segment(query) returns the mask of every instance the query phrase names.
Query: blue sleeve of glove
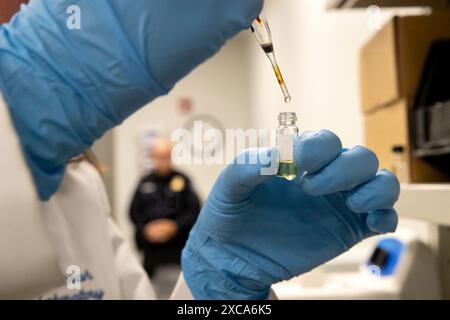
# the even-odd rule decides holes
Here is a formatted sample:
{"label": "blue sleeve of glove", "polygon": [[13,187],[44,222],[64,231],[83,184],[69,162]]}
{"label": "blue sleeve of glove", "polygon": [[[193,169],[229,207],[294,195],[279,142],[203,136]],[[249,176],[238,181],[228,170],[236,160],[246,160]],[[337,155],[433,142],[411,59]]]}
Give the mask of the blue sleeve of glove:
{"label": "blue sleeve of glove", "polygon": [[[165,92],[146,70],[129,43],[115,16],[113,9],[108,1],[91,1],[84,3],[82,30],[67,30],[65,25],[67,1],[32,1],[29,6],[22,6],[22,10],[11,22],[0,29],[0,75],[3,95],[8,105],[26,157],[41,199],[46,200],[57,190],[62,179],[66,162],[84,151],[107,130],[121,122],[127,115],[150,100]],[[96,23],[95,15],[101,13],[103,23]]]}
{"label": "blue sleeve of glove", "polygon": [[[167,93],[181,78],[220,49],[226,40],[248,27],[261,9],[263,0],[236,0],[222,1],[200,0],[193,1],[177,0],[95,0],[62,1],[44,0],[33,0],[27,5],[23,5],[21,10],[9,24],[0,27],[0,88],[8,106],[41,199],[47,200],[55,193],[61,182],[67,161],[81,154],[108,130],[120,123],[139,108],[156,98]],[[78,5],[81,11],[81,30],[67,28],[67,8],[71,5]]]}

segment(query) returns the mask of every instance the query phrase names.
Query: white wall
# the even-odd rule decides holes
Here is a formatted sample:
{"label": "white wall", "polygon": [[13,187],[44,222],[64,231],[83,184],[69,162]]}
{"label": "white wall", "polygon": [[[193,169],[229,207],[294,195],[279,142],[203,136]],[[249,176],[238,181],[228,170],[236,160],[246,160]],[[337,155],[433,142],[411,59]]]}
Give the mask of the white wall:
{"label": "white wall", "polygon": [[[132,230],[128,216],[128,211],[132,195],[140,178],[139,167],[139,136],[144,128],[159,128],[169,135],[174,129],[183,128],[185,124],[193,115],[185,116],[180,114],[177,109],[178,98],[185,97],[193,98],[195,114],[210,114],[221,121],[222,126],[226,128],[246,128],[249,124],[249,95],[247,91],[247,79],[249,75],[245,57],[245,41],[252,38],[250,34],[244,34],[228,43],[219,54],[196,70],[184,80],[179,83],[169,96],[158,99],[134,115],[114,132],[115,138],[115,185],[114,198],[115,218],[130,240],[132,240]],[[180,168],[191,177],[200,195],[204,200],[223,166],[219,165],[208,166],[193,165]]]}

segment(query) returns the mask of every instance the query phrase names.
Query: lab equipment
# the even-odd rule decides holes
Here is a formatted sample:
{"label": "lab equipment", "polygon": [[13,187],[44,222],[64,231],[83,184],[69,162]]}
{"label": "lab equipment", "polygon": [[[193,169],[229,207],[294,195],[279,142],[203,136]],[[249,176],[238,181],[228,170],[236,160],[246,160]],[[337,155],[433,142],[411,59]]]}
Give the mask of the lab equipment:
{"label": "lab equipment", "polygon": [[427,182],[441,182],[450,180],[450,137],[450,95],[447,84],[450,76],[450,59],[447,58],[450,53],[450,41],[449,39],[435,41],[430,48],[424,68],[413,106],[413,120],[411,133],[415,136],[413,158],[419,158],[424,167],[427,167],[434,173],[428,177]]}
{"label": "lab equipment", "polygon": [[393,275],[404,252],[405,247],[402,242],[395,238],[386,238],[379,241],[374,251],[370,257],[367,262],[367,269],[373,274],[380,277],[385,277]]}
{"label": "lab equipment", "polygon": [[160,1],[135,0],[131,6],[128,2],[119,0],[103,1],[80,0],[76,3],[82,10],[81,28],[85,31],[65,29],[67,16],[66,9],[74,3],[68,0],[56,1],[31,1],[13,18],[12,23],[0,27],[0,89],[9,108],[41,200],[47,200],[55,193],[61,183],[67,162],[72,158],[81,154],[108,130],[121,123],[130,115],[149,102],[166,93],[182,78],[218,51],[228,39],[249,28],[262,9],[263,0],[238,0],[216,1],[203,0],[193,1],[177,0],[167,1],[162,6]]}
{"label": "lab equipment", "polygon": [[309,273],[286,282],[275,285],[273,289],[279,299],[320,300],[366,300],[378,299],[389,300],[406,299],[410,300],[441,299],[442,295],[437,259],[431,248],[420,239],[415,228],[407,225],[396,230],[395,237],[387,236],[371,239],[359,244],[343,255]]}
{"label": "lab equipment", "polygon": [[267,20],[262,13],[254,21],[252,25],[251,29],[255,36],[258,43],[266,54],[270,61],[281,89],[284,97],[284,101],[287,103],[291,102],[291,97],[288,89],[276,59],[272,37],[271,31]]}
{"label": "lab equipment", "polygon": [[267,155],[278,156],[276,149],[252,149],[243,153],[221,173],[212,190],[192,231],[182,256],[182,261],[184,276],[195,298],[200,299],[265,299],[271,285],[305,273],[345,252],[363,239],[376,235],[394,231],[397,224],[397,216],[393,206],[399,195],[399,183],[391,173],[384,171],[377,173],[378,163],[374,154],[365,148],[343,149],[339,137],[328,131],[318,131],[301,135],[296,145],[295,162],[303,176],[291,181],[261,174],[261,170],[266,164],[244,164],[246,159],[266,159]]}
{"label": "lab equipment", "polygon": [[298,170],[294,160],[294,147],[296,142],[298,138],[299,130],[296,125],[297,117],[295,113],[289,112],[280,113],[278,117],[279,125],[277,132],[277,145],[279,152],[279,168],[277,176],[284,178],[288,180],[292,180],[296,177]]}

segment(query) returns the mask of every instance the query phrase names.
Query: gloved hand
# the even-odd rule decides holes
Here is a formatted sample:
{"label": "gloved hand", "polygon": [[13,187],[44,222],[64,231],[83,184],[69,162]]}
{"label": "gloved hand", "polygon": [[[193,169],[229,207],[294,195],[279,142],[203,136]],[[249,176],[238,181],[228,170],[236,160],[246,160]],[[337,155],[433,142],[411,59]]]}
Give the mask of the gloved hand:
{"label": "gloved hand", "polygon": [[[121,122],[140,107],[166,93],[185,75],[220,49],[226,41],[242,30],[247,29],[262,9],[263,0],[108,0],[58,0],[31,0],[28,6],[24,6],[11,23],[0,27],[0,88],[8,105],[28,163],[42,199],[48,199],[57,189],[62,178],[66,162],[71,158],[81,154],[109,129]],[[67,25],[71,12],[67,10],[72,4],[80,7],[81,29],[70,30]]]}
{"label": "gloved hand", "polygon": [[[185,279],[196,299],[267,299],[271,285],[305,273],[343,253],[365,238],[394,231],[397,224],[397,216],[393,206],[399,195],[399,183],[395,176],[387,171],[378,171],[378,160],[374,153],[360,146],[350,150],[343,150],[339,138],[329,131],[305,133],[300,137],[295,149],[295,160],[300,171],[299,175],[293,182],[268,175],[261,175],[262,164],[240,164],[256,151],[248,151],[238,156],[237,160],[223,171],[214,186],[184,249],[182,257],[182,265]],[[268,150],[259,150],[259,156],[264,155]],[[268,152],[276,153],[276,149]]]}

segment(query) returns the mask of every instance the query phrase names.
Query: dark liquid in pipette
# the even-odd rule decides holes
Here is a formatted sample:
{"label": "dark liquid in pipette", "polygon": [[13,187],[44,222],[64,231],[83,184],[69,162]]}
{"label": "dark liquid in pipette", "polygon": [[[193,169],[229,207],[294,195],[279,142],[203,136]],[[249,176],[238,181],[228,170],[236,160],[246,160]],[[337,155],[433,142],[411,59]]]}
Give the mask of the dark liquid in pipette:
{"label": "dark liquid in pipette", "polygon": [[266,45],[262,45],[262,48],[266,54],[269,54],[274,52],[274,48],[273,44],[270,44]]}

